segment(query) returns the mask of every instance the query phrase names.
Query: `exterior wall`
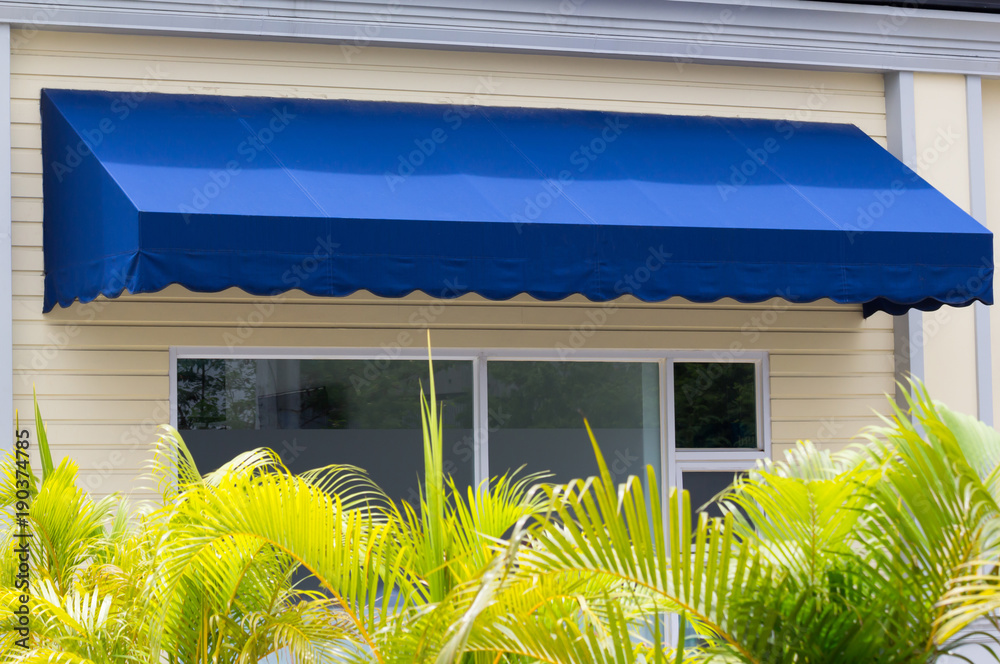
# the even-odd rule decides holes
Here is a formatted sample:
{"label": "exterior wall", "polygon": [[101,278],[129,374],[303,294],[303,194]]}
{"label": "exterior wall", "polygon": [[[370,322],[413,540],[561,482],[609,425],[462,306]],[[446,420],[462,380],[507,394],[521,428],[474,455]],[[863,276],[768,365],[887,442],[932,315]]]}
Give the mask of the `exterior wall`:
{"label": "exterior wall", "polygon": [[773,449],[778,452],[804,437],[829,445],[843,445],[864,425],[876,423],[871,410],[886,408],[885,394],[893,392],[892,323],[884,314],[863,320],[859,307],[822,302],[795,306],[779,301],[757,305],[667,303],[650,305],[628,300],[589,336],[583,336],[599,306],[578,298],[550,305],[523,298],[497,303],[467,296],[430,312],[431,299],[422,295],[387,301],[363,294],[333,301],[289,293],[264,317],[253,304],[261,301],[234,290],[214,295],[193,294],[175,287],[161,293],[79,305],[42,315],[42,221],[39,92],[42,87],[109,89],[141,104],[142,91],[343,98],[554,107],[851,122],[885,145],[885,104],[881,75],[707,66],[636,61],[371,48],[300,44],[43,32],[16,44],[12,56],[13,257],[15,406],[27,414],[34,383],[57,455],[71,454],[89,474],[88,485],[97,494],[132,487],[158,423],[169,421],[169,347],[174,346],[376,347],[398,343],[422,344],[421,318],[430,319],[435,346],[553,348],[583,340],[587,348],[769,350]]}
{"label": "exterior wall", "polygon": [[[969,140],[965,76],[957,75],[917,74],[914,78],[917,172],[966,211],[970,212],[970,181]],[[974,308],[943,307],[937,311],[923,314],[923,340],[926,383],[933,396],[957,410],[974,415],[978,412],[975,342]]]}

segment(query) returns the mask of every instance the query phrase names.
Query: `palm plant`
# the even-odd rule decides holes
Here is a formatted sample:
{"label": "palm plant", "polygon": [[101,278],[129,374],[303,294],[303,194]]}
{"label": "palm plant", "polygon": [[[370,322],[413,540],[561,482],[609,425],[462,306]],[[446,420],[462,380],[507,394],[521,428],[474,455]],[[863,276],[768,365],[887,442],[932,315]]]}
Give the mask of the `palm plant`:
{"label": "palm plant", "polygon": [[[431,399],[424,399],[426,479],[418,506],[396,506],[360,470],[342,465],[293,476],[271,450],[261,449],[244,454],[202,477],[178,433],[167,427],[155,446],[149,477],[161,495],[160,505],[132,507],[116,496],[96,502],[77,487],[77,467],[68,459],[34,483],[29,523],[40,544],[33,548],[31,649],[16,648],[14,524],[12,489],[2,495],[6,521],[0,607],[0,662],[113,662],[257,662],[283,650],[298,662],[397,660],[411,644],[393,637],[401,626],[417,620],[459,585],[476,576],[493,556],[492,546],[524,516],[539,513],[542,502],[528,498],[528,489],[539,477],[503,477],[465,493],[442,475],[441,424],[432,385]],[[6,490],[14,487],[14,457],[5,464]],[[52,468],[48,448],[42,445],[43,468]],[[44,427],[39,414],[35,426],[44,444]],[[313,583],[300,581],[304,570]]]}
{"label": "palm plant", "polygon": [[[759,663],[802,662],[930,663],[966,644],[970,624],[1000,607],[998,561],[1000,434],[981,423],[932,402],[921,386],[914,386],[913,421],[897,409],[884,427],[867,432],[868,444],[834,454],[803,443],[781,462],[765,462],[719,497],[725,518],[690,521],[687,495],[672,492],[663,515],[650,469],[648,497],[637,479],[616,487],[596,447],[601,477],[547,489],[556,518],[539,520],[524,529],[532,546],[508,548],[509,567],[541,584],[552,577],[613,578],[634,593],[619,593],[604,623],[614,627],[618,614],[671,612],[691,622],[700,639],[684,653],[692,660]],[[552,639],[548,617],[522,603],[514,581],[480,586],[494,600],[483,609],[481,629],[470,632],[465,648],[527,652],[544,661],[590,661],[583,637],[565,645]],[[589,593],[583,584],[576,588],[578,602],[608,602],[608,592]],[[636,661],[623,639],[624,650],[615,661]],[[562,615],[562,625],[579,625],[570,616]]]}
{"label": "palm plant", "polygon": [[[0,562],[0,662],[227,664],[257,662],[284,650],[296,662],[462,663],[843,662],[931,662],[963,643],[963,630],[1000,607],[997,541],[1000,530],[1000,433],[933,402],[918,385],[911,406],[914,421],[898,410],[861,445],[835,454],[804,443],[779,462],[765,462],[719,497],[725,518],[691,520],[687,493],[659,496],[653,471],[616,485],[592,437],[600,476],[556,486],[539,483],[544,477],[502,477],[464,492],[442,473],[442,423],[433,382],[423,406],[425,469],[418,505],[395,505],[360,470],[341,465],[294,476],[270,450],[249,451],[209,475],[200,474],[179,435],[168,427],[156,445],[149,473],[162,498],[160,505],[132,507],[118,498],[94,501],[76,487],[76,468],[67,460],[54,469],[43,449],[43,477],[33,485],[32,525],[39,538],[34,557],[32,649],[13,648],[13,555]],[[666,643],[670,615],[681,648]],[[0,492],[10,527],[11,491]],[[686,624],[698,635],[683,648]],[[3,548],[13,547],[9,527]]]}
{"label": "palm plant", "polygon": [[[425,470],[418,505],[395,505],[357,469],[343,466],[326,468],[296,476],[286,470],[277,456],[264,449],[245,454],[206,477],[199,476],[176,431],[163,436],[152,470],[170,507],[163,512],[170,545],[158,549],[155,591],[149,594],[150,605],[158,607],[158,619],[152,625],[152,656],[178,662],[253,662],[283,647],[298,661],[433,661],[438,634],[450,627],[439,622],[467,586],[490,569],[504,535],[522,521],[541,514],[546,505],[541,495],[528,492],[539,476],[501,477],[464,493],[442,471],[442,423],[432,379],[429,398],[422,397]],[[241,600],[251,582],[275,588],[274,578],[289,580],[299,568],[306,570],[321,590],[304,591],[287,582],[280,586],[287,613],[298,609],[297,621],[249,638],[245,630],[251,613]]]}
{"label": "palm plant", "polygon": [[15,583],[18,558],[13,549],[16,545],[17,459],[11,454],[0,467],[0,474],[4,479],[0,502],[5,527],[0,535],[0,608],[0,661],[38,662],[141,661],[145,625],[137,617],[146,574],[144,567],[152,557],[153,545],[148,539],[132,537],[133,530],[126,518],[130,510],[118,497],[94,501],[77,486],[78,467],[67,458],[54,468],[40,414],[36,404],[35,423],[42,470],[41,480],[30,474],[30,550],[33,575],[30,588],[31,626],[30,649],[16,645],[21,636],[13,610],[24,590],[18,590]]}

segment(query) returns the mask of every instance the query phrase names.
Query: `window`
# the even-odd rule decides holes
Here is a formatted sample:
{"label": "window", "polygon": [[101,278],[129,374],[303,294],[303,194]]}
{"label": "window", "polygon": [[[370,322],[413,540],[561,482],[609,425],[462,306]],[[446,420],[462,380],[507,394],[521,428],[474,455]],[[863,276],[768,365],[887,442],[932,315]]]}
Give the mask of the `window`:
{"label": "window", "polygon": [[754,365],[745,363],[675,362],[673,368],[675,391],[675,426],[676,448],[683,449],[725,448],[730,449],[758,449],[758,438],[755,369]]}
{"label": "window", "polygon": [[[332,464],[348,464],[362,468],[393,498],[416,502],[423,465],[419,396],[422,384],[426,391],[429,377],[426,360],[381,361],[338,359],[248,359],[184,358],[176,361],[177,424],[200,470],[212,470],[241,452],[264,446],[273,448],[293,473]],[[439,400],[444,401],[445,437],[444,461],[446,470],[462,486],[474,482],[473,365],[471,361],[443,361],[435,363],[435,381]]]}
{"label": "window", "polygon": [[[568,360],[551,351],[436,351],[434,367],[438,398],[445,402],[445,470],[463,487],[509,471],[550,472],[553,483],[593,475],[597,469],[582,419],[588,417],[612,474],[620,481],[633,474],[645,480],[645,466],[655,468],[663,494],[670,485],[687,488],[697,509],[730,483],[732,476],[769,454],[766,354],[745,352],[738,358],[719,359],[712,352],[577,352]],[[395,499],[415,500],[423,466],[418,395],[428,384],[427,363],[422,350],[311,352],[257,349],[226,353],[210,349],[175,349],[172,388],[175,422],[203,473],[243,451],[262,446],[273,447],[293,472],[339,462],[362,467]]]}
{"label": "window", "polygon": [[[673,435],[668,442],[672,485],[689,491],[692,515],[732,483],[734,476],[751,468],[757,460],[769,455],[768,402],[762,398],[764,384],[762,367],[746,362],[713,362],[699,356],[677,358],[670,362],[669,377],[671,394],[669,419],[674,423]],[[710,506],[707,510],[712,517],[720,515],[718,508]]]}
{"label": "window", "polygon": [[611,473],[622,482],[630,475],[643,476],[647,463],[659,470],[661,464],[658,365],[653,363],[517,361],[490,361],[487,365],[490,425],[488,464],[491,469],[515,469],[524,465],[529,472],[551,472],[553,476],[549,481],[560,483],[597,474],[598,470],[590,440],[581,421],[586,416],[595,434]]}
{"label": "window", "polygon": [[[620,481],[633,474],[645,481],[647,464],[654,467],[665,502],[670,486],[689,490],[693,513],[770,452],[767,354],[744,352],[735,358],[712,352],[575,352],[570,360],[553,351],[436,351],[434,356],[435,382],[445,421],[444,469],[461,485],[477,484],[485,478],[516,470],[550,473],[553,483],[593,475],[597,470],[582,418],[589,420],[613,476]],[[394,499],[415,502],[423,465],[418,393],[429,380],[425,351],[416,348],[375,351],[290,351],[271,349],[243,349],[234,354],[208,349],[173,349],[172,396],[174,419],[202,472],[213,469],[242,451],[264,446],[274,448],[293,472],[335,463],[361,466]],[[679,625],[675,616],[665,618],[666,642],[675,642]],[[709,515],[719,515],[718,508],[708,507]]]}

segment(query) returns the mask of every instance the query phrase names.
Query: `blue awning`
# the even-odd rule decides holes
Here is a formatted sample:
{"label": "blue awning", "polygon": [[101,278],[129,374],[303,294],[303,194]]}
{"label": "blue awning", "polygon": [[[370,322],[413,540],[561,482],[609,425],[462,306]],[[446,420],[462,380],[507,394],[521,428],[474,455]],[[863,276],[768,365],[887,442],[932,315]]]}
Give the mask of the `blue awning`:
{"label": "blue awning", "polygon": [[581,294],[594,301],[607,301],[627,293],[651,302],[679,296],[698,303],[730,298],[747,303],[778,297],[797,303],[821,299],[864,304],[866,313],[992,302],[992,234],[854,126],[778,121],[423,104],[154,94],[143,96],[91,91],[43,90],[41,99],[44,171],[45,310],[103,296],[153,292],[175,283],[202,293],[237,287],[255,295],[272,295],[296,288],[317,296],[343,296],[362,289],[392,298],[418,291],[445,299],[472,292],[498,301],[524,292],[545,301]]}

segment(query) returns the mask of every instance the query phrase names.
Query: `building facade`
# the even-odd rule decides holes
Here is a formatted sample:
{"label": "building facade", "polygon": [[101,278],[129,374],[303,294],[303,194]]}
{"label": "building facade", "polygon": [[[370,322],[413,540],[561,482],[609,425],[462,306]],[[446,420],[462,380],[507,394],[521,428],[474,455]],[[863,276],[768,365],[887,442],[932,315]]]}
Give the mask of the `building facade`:
{"label": "building facade", "polygon": [[[414,423],[410,412],[429,329],[439,362],[436,380],[452,411],[449,462],[456,477],[470,482],[523,465],[563,477],[589,470],[575,413],[580,409],[594,421],[616,473],[630,474],[651,462],[665,486],[683,486],[707,498],[734,472],[788,449],[801,439],[839,449],[889,408],[886,396],[909,372],[924,379],[936,398],[991,423],[998,402],[1000,322],[985,304],[864,317],[860,303],[719,300],[700,304],[679,297],[651,303],[629,295],[602,304],[578,295],[551,302],[524,295],[501,301],[446,291],[383,298],[364,291],[341,297],[316,297],[295,289],[268,297],[233,289],[201,294],[175,284],[155,293],[127,294],[43,310],[45,277],[43,180],[46,172],[71,171],[159,94],[437,104],[443,110],[441,130],[459,132],[464,109],[495,106],[855,125],[989,229],[1000,214],[1000,108],[1000,15],[987,11],[839,3],[564,0],[513,3],[440,1],[421,3],[254,0],[162,2],[106,0],[95,3],[0,2],[0,97],[9,96],[10,143],[0,136],[0,183],[9,181],[9,212],[0,231],[0,376],[7,375],[0,417],[29,414],[35,389],[56,455],[75,458],[92,493],[145,492],[138,478],[159,424],[177,424],[207,466],[246,446],[275,445],[292,466],[339,460],[364,466],[395,495],[406,498],[414,488]],[[105,122],[97,122],[84,148],[60,146],[43,160],[42,90],[108,91],[115,95]],[[193,211],[210,207],[239,173],[223,168],[176,203]],[[430,158],[433,146],[419,136],[400,155],[399,178]],[[235,158],[246,159],[282,139],[280,124],[249,130],[253,142]],[[641,284],[670,257],[668,252],[628,276]],[[316,264],[331,257],[318,237]],[[864,226],[866,205],[853,221]],[[302,261],[303,277],[316,267]]]}

